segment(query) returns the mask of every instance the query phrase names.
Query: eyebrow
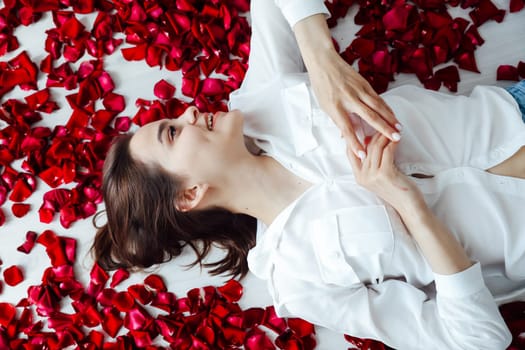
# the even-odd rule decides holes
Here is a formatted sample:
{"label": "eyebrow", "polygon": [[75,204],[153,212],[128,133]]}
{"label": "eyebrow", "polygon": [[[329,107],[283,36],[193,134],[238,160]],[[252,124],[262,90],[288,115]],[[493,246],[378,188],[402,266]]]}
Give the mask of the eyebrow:
{"label": "eyebrow", "polygon": [[160,143],[163,144],[162,135],[163,132],[167,125],[167,124],[166,120],[159,125],[157,134],[157,138]]}

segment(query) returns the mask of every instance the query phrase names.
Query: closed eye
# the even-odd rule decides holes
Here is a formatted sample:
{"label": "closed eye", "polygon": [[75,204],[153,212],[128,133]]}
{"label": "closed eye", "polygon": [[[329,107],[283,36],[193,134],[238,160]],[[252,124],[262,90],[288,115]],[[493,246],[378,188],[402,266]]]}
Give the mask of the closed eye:
{"label": "closed eye", "polygon": [[177,131],[175,127],[173,126],[169,126],[168,130],[169,140],[172,141],[173,141],[173,140],[176,135],[176,131]]}

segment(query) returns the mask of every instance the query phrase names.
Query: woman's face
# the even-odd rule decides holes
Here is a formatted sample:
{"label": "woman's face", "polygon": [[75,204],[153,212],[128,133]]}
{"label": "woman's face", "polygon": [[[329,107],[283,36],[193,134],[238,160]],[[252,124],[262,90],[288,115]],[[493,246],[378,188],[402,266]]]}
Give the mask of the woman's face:
{"label": "woman's face", "polygon": [[130,143],[130,151],[133,158],[148,165],[159,166],[170,173],[185,177],[191,181],[208,181],[212,180],[227,170],[229,165],[239,156],[241,151],[246,151],[242,132],[243,120],[242,114],[237,110],[228,112],[206,113],[201,113],[194,107],[190,107],[176,119],[165,119],[150,123],[140,128],[133,136]]}

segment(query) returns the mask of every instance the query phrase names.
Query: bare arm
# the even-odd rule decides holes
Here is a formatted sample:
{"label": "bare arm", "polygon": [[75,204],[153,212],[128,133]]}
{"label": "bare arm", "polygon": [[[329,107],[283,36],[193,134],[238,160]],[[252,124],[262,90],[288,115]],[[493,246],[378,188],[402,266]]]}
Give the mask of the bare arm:
{"label": "bare arm", "polygon": [[358,183],[372,191],[395,208],[400,215],[412,236],[416,241],[430,266],[435,273],[446,275],[454,274],[462,271],[473,265],[463,248],[445,225],[435,217],[426,204],[421,193],[413,181],[399,171],[394,164],[394,153],[396,144],[390,141],[378,133],[372,139],[368,147],[368,155],[362,162],[350,153],[349,155]]}
{"label": "bare arm", "polygon": [[369,83],[346,62],[340,56],[336,51],[332,42],[331,35],[324,14],[317,14],[305,18],[296,23],[293,28],[302,57],[309,74],[313,89],[322,109],[327,112],[341,131],[350,150],[356,155],[362,158],[367,151],[359,141],[349,117],[352,112],[356,114],[381,133],[393,141],[398,141],[400,128],[399,124],[392,111],[384,101],[372,88]]}

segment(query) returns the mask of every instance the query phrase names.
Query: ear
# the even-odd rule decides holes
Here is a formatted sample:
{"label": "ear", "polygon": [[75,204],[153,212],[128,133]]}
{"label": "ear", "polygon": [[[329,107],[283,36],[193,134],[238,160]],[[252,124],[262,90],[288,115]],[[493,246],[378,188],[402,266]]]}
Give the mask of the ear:
{"label": "ear", "polygon": [[209,187],[209,184],[196,184],[189,188],[186,188],[180,197],[176,201],[175,205],[177,210],[184,212],[186,212],[196,208],[201,202],[205,195]]}

